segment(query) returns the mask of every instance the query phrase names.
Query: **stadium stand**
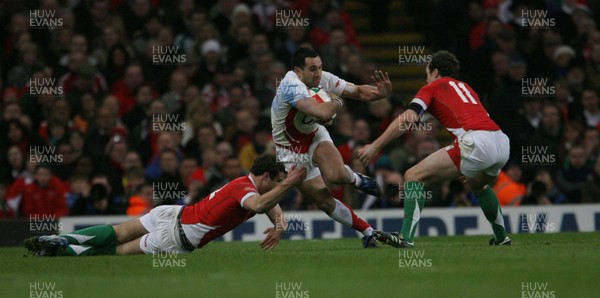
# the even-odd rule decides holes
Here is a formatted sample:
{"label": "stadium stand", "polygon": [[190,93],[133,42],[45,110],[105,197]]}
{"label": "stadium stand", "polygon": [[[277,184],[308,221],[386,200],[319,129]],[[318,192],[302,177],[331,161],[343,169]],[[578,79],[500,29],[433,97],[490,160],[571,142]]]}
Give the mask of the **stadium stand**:
{"label": "stadium stand", "polygon": [[[408,134],[386,148],[383,154],[364,169],[356,157],[356,149],[378,136],[425,82],[424,65],[404,65],[397,60],[407,48],[422,49],[422,56],[443,49],[456,53],[461,63],[461,77],[475,89],[492,117],[511,138],[511,159],[494,188],[500,189],[508,185],[506,205],[600,203],[600,32],[600,5],[595,1],[567,1],[561,6],[548,1],[484,1],[361,1],[305,0],[297,1],[173,0],[49,0],[31,1],[9,0],[0,2],[0,106],[0,218],[26,218],[33,214],[76,215],[142,214],[157,204],[192,204],[247,171],[256,156],[276,150],[271,140],[270,105],[279,82],[289,69],[291,53],[300,46],[312,47],[320,53],[326,70],[357,84],[369,83],[374,69],[388,71],[395,90],[389,98],[369,104],[347,100],[334,125],[328,128],[346,163],[358,170],[374,175],[386,186],[383,198],[375,200],[346,187],[331,188],[333,195],[358,209],[403,207],[397,191],[405,170],[437,149],[453,142],[433,119],[425,132]],[[457,180],[432,186],[432,206],[468,206],[478,203]],[[293,190],[280,204],[286,210],[316,209]],[[543,16],[528,16],[528,12],[547,11]]]}

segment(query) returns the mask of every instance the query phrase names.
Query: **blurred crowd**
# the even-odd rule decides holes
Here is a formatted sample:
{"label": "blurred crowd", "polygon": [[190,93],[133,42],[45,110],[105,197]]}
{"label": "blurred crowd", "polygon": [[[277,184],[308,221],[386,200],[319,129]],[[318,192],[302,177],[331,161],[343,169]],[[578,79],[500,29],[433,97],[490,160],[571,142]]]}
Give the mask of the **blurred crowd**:
{"label": "blurred crowd", "polygon": [[[78,215],[126,214],[137,216],[160,204],[192,204],[230,181],[247,173],[256,155],[275,151],[271,138],[270,107],[278,84],[290,67],[291,54],[299,47],[311,47],[320,53],[325,69],[355,84],[368,84],[377,65],[364,57],[350,15],[334,0],[268,1],[211,0],[47,0],[33,1],[7,0],[0,3],[0,60],[0,218],[28,217],[33,214]],[[554,28],[539,30],[518,27],[518,12],[534,4],[505,5],[507,1],[472,1],[446,7],[450,1],[422,1],[408,7],[429,12],[418,22],[433,49],[444,48],[456,53],[461,60],[464,79],[478,91],[490,113],[511,138],[512,158],[495,187],[506,204],[556,204],[600,201],[600,105],[597,91],[600,84],[600,37],[592,8],[568,0],[562,5],[545,7],[557,21]],[[331,187],[332,193],[358,209],[401,207],[402,172],[452,140],[434,120],[424,133],[411,133],[398,140],[367,167],[359,163],[355,151],[382,133],[393,118],[403,112],[411,96],[394,95],[370,104],[348,100],[329,131],[344,160],[357,171],[376,176],[385,188],[385,195],[378,200],[346,187]],[[431,186],[429,206],[468,206],[476,203],[462,183],[454,181]],[[521,79],[525,77],[546,77],[557,92],[549,97],[526,97],[521,94]],[[548,153],[557,159],[542,166],[524,166],[522,147],[547,147]],[[280,204],[287,210],[314,209],[310,202],[292,190]],[[291,18],[295,26],[286,26]]]}

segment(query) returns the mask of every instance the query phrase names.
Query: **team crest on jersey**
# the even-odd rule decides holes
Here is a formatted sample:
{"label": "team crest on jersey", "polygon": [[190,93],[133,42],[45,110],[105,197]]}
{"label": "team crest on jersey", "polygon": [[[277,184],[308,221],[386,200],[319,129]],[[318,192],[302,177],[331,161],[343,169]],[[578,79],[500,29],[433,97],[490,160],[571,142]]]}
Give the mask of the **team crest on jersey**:
{"label": "team crest on jersey", "polygon": [[301,112],[299,112],[295,115],[294,120],[294,125],[299,132],[306,134],[311,133],[316,128],[312,125],[316,123],[315,122],[313,118]]}

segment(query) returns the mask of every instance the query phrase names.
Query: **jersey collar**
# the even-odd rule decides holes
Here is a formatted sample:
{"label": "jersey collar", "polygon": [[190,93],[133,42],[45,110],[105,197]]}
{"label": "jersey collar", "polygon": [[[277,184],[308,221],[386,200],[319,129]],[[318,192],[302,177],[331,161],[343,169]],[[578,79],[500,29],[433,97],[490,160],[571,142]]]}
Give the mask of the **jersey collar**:
{"label": "jersey collar", "polygon": [[252,178],[250,174],[248,176],[249,179],[252,183],[255,188],[256,190],[257,188],[257,187],[254,180]]}

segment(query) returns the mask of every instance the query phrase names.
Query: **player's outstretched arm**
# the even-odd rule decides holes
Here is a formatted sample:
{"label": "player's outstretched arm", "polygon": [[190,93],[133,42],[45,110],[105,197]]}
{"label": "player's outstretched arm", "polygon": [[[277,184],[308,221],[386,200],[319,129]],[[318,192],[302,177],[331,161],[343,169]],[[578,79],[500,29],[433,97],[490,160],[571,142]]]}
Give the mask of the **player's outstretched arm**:
{"label": "player's outstretched arm", "polygon": [[277,230],[286,231],[287,229],[288,224],[284,217],[283,211],[281,207],[277,204],[273,208],[266,212],[266,214]]}
{"label": "player's outstretched arm", "polygon": [[368,164],[373,157],[387,144],[391,141],[399,137],[406,132],[410,125],[418,120],[418,114],[412,109],[407,110],[394,120],[387,128],[384,133],[380,136],[372,143],[365,146],[358,151],[359,158],[364,165]]}
{"label": "player's outstretched arm", "polygon": [[264,250],[269,251],[276,247],[283,234],[287,229],[287,223],[284,217],[281,207],[277,203],[277,205],[266,213],[269,218],[274,225],[274,227],[267,228],[262,234],[267,234],[260,245]]}
{"label": "player's outstretched arm", "polygon": [[278,185],[271,190],[261,195],[256,194],[250,197],[243,202],[244,208],[260,214],[265,213],[277,205],[287,191],[291,188],[301,183],[306,178],[306,168],[295,166],[288,172],[288,176]]}
{"label": "player's outstretched arm", "polygon": [[355,85],[349,82],[346,87],[342,93],[342,97],[346,97],[360,100],[369,102],[387,97],[392,91],[392,84],[386,71],[385,75],[381,70],[376,70],[371,78],[375,81],[375,86],[367,85]]}

